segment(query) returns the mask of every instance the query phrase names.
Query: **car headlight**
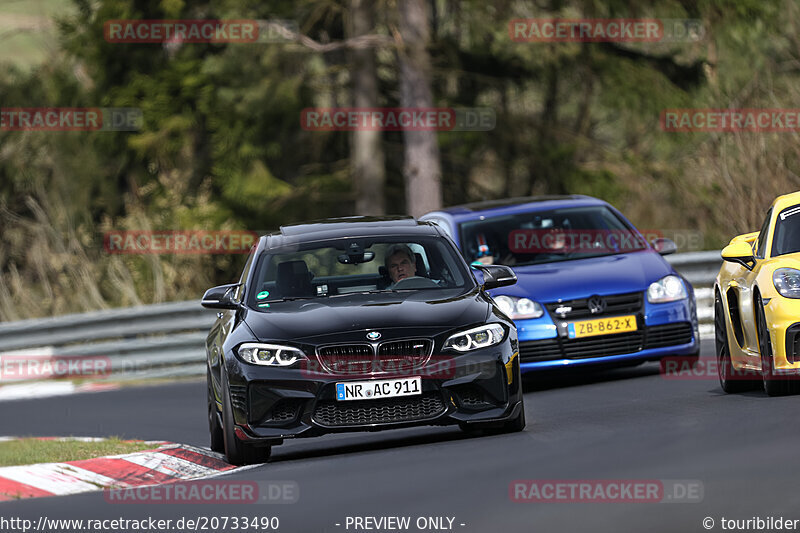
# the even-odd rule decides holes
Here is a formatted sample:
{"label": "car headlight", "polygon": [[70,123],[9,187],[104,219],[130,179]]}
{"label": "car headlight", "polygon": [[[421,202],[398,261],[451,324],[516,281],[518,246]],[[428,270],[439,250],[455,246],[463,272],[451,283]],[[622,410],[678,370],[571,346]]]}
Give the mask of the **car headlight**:
{"label": "car headlight", "polygon": [[661,303],[675,301],[687,298],[687,292],[682,279],[674,275],[668,275],[650,285],[647,291],[647,300],[651,303]]}
{"label": "car headlight", "polygon": [[777,268],[773,274],[773,283],[777,291],[783,296],[787,298],[800,298],[800,270],[792,268]]}
{"label": "car headlight", "polygon": [[544,310],[540,304],[527,298],[519,298],[502,295],[494,298],[494,300],[503,313],[510,317],[512,320],[536,318],[543,316]]}
{"label": "car headlight", "polygon": [[238,355],[245,361],[252,364],[267,366],[289,367],[299,361],[306,358],[305,354],[300,350],[296,348],[288,346],[257,343],[243,343],[237,350]]}
{"label": "car headlight", "polygon": [[498,344],[503,340],[505,334],[505,330],[501,324],[488,324],[478,327],[457,333],[449,337],[444,344],[444,349],[451,348],[463,352],[484,348]]}

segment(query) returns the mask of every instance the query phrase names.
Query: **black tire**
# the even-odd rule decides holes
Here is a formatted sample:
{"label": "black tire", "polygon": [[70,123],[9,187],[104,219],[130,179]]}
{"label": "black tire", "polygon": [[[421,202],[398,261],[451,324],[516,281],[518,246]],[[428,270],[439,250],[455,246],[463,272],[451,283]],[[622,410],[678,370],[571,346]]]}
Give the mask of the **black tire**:
{"label": "black tire", "polygon": [[477,424],[468,424],[464,423],[458,424],[462,431],[471,434],[475,434],[482,433],[492,435],[510,433],[523,431],[526,426],[526,419],[525,415],[524,402],[520,402],[520,413],[511,420],[498,425],[497,423]]}
{"label": "black tire", "polygon": [[761,357],[761,372],[764,389],[768,396],[781,396],[790,393],[790,382],[788,376],[779,376],[774,373],[773,360],[773,356],[770,337],[766,322],[766,317],[763,308],[763,302],[760,293],[755,300],[758,344]]}
{"label": "black tire", "polygon": [[693,369],[697,366],[699,359],[700,351],[684,356],[675,356],[671,355],[665,356],[658,360],[661,375],[666,376],[671,375],[674,371],[671,367],[675,368],[675,366],[679,364],[681,371]]}
{"label": "black tire", "polygon": [[516,417],[510,421],[506,422],[500,430],[500,433],[508,433],[519,432],[523,431],[526,426],[526,421],[525,412],[524,401],[521,401],[520,406],[520,412],[517,417]]}
{"label": "black tire", "polygon": [[270,446],[255,447],[254,445],[240,441],[235,434],[234,429],[235,425],[231,401],[227,375],[223,368],[222,377],[222,398],[223,402],[222,411],[224,452],[227,460],[230,464],[238,466],[257,463],[263,463],[268,461],[271,450]]}
{"label": "black tire", "polygon": [[730,349],[727,334],[725,312],[719,293],[715,291],[715,316],[714,320],[716,353],[719,380],[722,390],[727,393],[739,393],[756,387],[757,381],[747,379],[747,375],[737,370],[733,367],[730,355]]}
{"label": "black tire", "polygon": [[222,426],[220,424],[211,381],[210,370],[207,368],[207,392],[208,414],[208,418],[210,438],[210,447],[213,452],[224,453],[224,439]]}
{"label": "black tire", "polygon": [[683,358],[693,369],[697,364],[699,360],[700,354],[699,348],[698,351],[694,353],[690,354],[686,356],[682,356],[682,360]]}

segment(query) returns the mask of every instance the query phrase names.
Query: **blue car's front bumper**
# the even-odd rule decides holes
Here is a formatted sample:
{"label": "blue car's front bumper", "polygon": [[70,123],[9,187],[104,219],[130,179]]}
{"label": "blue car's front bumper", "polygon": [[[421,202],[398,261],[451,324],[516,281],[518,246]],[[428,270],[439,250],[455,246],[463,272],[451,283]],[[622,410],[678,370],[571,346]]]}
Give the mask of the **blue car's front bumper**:
{"label": "blue car's front bumper", "polygon": [[578,340],[559,335],[559,328],[548,313],[539,319],[521,320],[516,322],[520,344],[521,372],[603,364],[623,364],[631,362],[654,360],[673,355],[677,356],[694,354],[699,351],[698,329],[694,296],[690,293],[689,298],[676,302],[652,304],[645,300],[639,320],[639,330],[635,333],[598,336]]}

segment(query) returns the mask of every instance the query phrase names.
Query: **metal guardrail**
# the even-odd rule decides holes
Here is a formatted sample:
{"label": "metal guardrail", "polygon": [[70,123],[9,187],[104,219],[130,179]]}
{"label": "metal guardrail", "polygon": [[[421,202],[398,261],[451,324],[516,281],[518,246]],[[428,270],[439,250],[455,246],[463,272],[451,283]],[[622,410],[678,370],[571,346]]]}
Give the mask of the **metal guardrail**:
{"label": "metal guardrail", "polygon": [[[200,376],[205,373],[205,338],[215,319],[215,312],[201,307],[198,301],[168,303],[69,315],[43,319],[36,319],[0,324],[0,360],[7,355],[41,356],[45,360],[54,356],[81,356],[106,358],[110,363],[110,376],[115,380],[130,380],[166,377]],[[712,332],[713,311],[713,294],[710,288],[722,262],[719,251],[680,253],[665,258],[695,286],[702,337]],[[4,380],[0,374],[0,385]]]}
{"label": "metal guardrail", "polygon": [[[43,363],[55,355],[67,357],[81,356],[105,358],[111,378],[121,380],[202,375],[205,371],[205,338],[215,319],[215,313],[200,306],[199,299],[194,301],[159,304],[70,315],[0,324],[0,356],[41,357]],[[0,382],[19,379],[17,375],[6,379],[0,376]]]}

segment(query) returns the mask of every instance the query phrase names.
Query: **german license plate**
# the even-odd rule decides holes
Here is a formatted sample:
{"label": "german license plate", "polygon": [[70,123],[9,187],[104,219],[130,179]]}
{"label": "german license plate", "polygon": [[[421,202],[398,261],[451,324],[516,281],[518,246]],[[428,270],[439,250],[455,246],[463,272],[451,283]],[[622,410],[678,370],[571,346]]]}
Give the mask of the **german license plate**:
{"label": "german license plate", "polygon": [[578,338],[613,334],[633,331],[637,330],[636,315],[629,315],[627,316],[621,316],[581,321],[572,322],[568,324],[568,334],[569,338]]}
{"label": "german license plate", "polygon": [[417,395],[421,395],[421,376],[407,378],[379,380],[345,382],[336,384],[336,398],[341,401],[350,400],[365,400]]}

